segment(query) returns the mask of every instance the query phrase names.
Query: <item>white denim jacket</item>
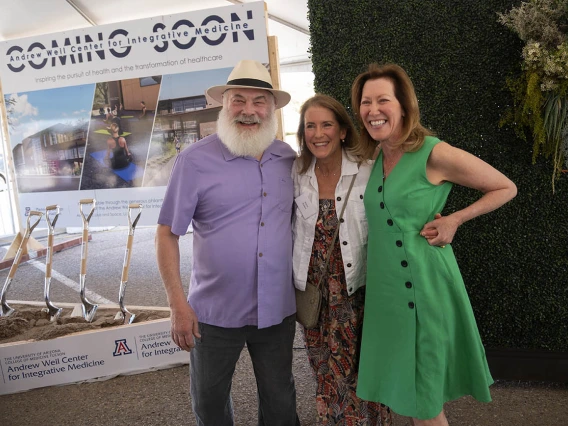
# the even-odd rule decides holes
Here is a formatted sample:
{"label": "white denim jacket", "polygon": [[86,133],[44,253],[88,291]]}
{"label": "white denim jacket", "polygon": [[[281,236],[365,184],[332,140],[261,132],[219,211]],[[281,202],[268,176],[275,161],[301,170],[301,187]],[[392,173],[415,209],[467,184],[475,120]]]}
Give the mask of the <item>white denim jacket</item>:
{"label": "white denim jacket", "polygon": [[[353,175],[357,175],[343,216],[338,237],[340,244],[346,279],[348,294],[352,294],[360,287],[365,285],[366,273],[366,260],[368,225],[363,200],[365,190],[374,162],[370,160],[363,162],[360,167],[343,150],[341,175],[335,191],[335,206],[338,217],[340,215]],[[319,208],[319,195],[317,178],[315,174],[315,157],[304,175],[298,174],[298,159],[292,167],[292,176],[294,183],[294,194],[295,202],[292,228],[293,232],[293,267],[295,287],[301,290],[305,290]],[[299,207],[299,202],[310,204],[308,211]]]}

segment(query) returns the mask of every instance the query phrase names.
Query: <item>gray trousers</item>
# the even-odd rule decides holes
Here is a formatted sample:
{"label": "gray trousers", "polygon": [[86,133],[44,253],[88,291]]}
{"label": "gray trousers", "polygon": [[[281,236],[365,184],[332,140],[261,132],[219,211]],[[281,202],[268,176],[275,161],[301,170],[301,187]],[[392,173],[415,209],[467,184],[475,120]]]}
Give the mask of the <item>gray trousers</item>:
{"label": "gray trousers", "polygon": [[232,378],[243,347],[246,343],[252,362],[257,384],[258,398],[258,426],[294,426],[300,424],[296,412],[296,394],[292,369],[292,354],[295,331],[295,314],[284,319],[282,323],[271,327],[259,329],[255,326],[246,326],[238,328],[225,328],[199,323],[200,339],[195,339],[195,347],[190,353],[190,390],[193,409],[198,426],[234,426],[231,392]]}

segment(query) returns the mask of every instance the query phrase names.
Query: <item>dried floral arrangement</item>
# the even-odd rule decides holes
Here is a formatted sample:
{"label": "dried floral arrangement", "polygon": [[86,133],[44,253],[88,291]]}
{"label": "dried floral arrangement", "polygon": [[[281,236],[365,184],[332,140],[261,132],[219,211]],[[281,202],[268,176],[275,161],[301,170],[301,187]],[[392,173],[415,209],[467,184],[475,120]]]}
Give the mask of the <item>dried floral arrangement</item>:
{"label": "dried floral arrangement", "polygon": [[564,168],[568,168],[568,0],[528,0],[504,14],[499,13],[499,22],[515,32],[525,44],[522,52],[523,62],[522,67],[523,71],[519,79],[508,79],[508,85],[514,97],[514,108],[504,117],[503,122],[513,123],[520,137],[525,138],[525,129],[530,129],[534,140],[533,161],[541,154],[548,158],[552,157],[553,168],[552,183],[553,193],[555,188],[555,183]]}

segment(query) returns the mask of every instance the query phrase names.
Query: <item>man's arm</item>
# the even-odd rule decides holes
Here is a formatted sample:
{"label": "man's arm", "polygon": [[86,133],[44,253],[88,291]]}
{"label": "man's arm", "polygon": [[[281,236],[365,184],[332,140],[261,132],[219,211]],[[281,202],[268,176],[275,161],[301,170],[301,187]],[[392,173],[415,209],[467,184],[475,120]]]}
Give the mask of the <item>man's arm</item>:
{"label": "man's arm", "polygon": [[163,284],[167,294],[168,302],[171,312],[171,332],[172,340],[183,350],[189,351],[195,346],[194,341],[194,336],[200,338],[197,316],[187,302],[183,288],[180,271],[180,262],[179,237],[171,232],[171,227],[159,224],[157,227],[155,241],[158,265]]}

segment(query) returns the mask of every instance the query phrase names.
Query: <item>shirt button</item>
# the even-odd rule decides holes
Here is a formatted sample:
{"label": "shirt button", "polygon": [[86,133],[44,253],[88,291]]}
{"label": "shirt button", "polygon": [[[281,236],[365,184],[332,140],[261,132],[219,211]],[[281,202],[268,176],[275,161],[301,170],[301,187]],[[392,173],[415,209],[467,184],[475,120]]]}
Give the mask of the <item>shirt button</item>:
{"label": "shirt button", "polygon": [[341,197],[337,197],[337,201],[341,201]]}
{"label": "shirt button", "polygon": [[393,226],[393,222],[390,218],[389,220],[388,218],[387,223],[389,226]]}
{"label": "shirt button", "polygon": [[404,261],[401,261],[401,265],[402,267],[406,267],[408,266],[408,262],[406,260],[402,260]]}
{"label": "shirt button", "polygon": [[353,291],[353,288],[349,288],[348,291],[351,292]]}
{"label": "shirt button", "polygon": [[385,208],[385,206],[384,202],[380,202],[380,208],[383,209]]}
{"label": "shirt button", "polygon": [[361,193],[360,198],[361,199],[365,198],[364,197]]}
{"label": "shirt button", "polygon": [[378,192],[382,192],[383,188],[384,187],[380,186],[378,188]]}
{"label": "shirt button", "polygon": [[408,289],[412,288],[412,283],[408,281],[405,283],[406,288],[408,288]]}
{"label": "shirt button", "polygon": [[408,305],[410,309],[414,309],[415,304],[413,303],[415,302],[409,302]]}
{"label": "shirt button", "polygon": [[342,218],[340,219],[340,223],[344,223],[345,220]]}
{"label": "shirt button", "polygon": [[264,227],[265,226],[264,222],[261,222],[261,227]]}
{"label": "shirt button", "polygon": [[259,253],[259,257],[263,257],[263,254],[261,253]]}
{"label": "shirt button", "polygon": [[347,245],[349,243],[347,241],[343,241],[343,245]]}
{"label": "shirt button", "polygon": [[346,263],[348,264],[345,266],[350,267],[353,265],[351,263]]}
{"label": "shirt button", "polygon": [[263,192],[263,196],[266,197],[267,195],[267,193],[265,192]]}
{"label": "shirt button", "polygon": [[397,240],[396,242],[396,246],[398,247],[402,247],[403,244],[401,240]]}

